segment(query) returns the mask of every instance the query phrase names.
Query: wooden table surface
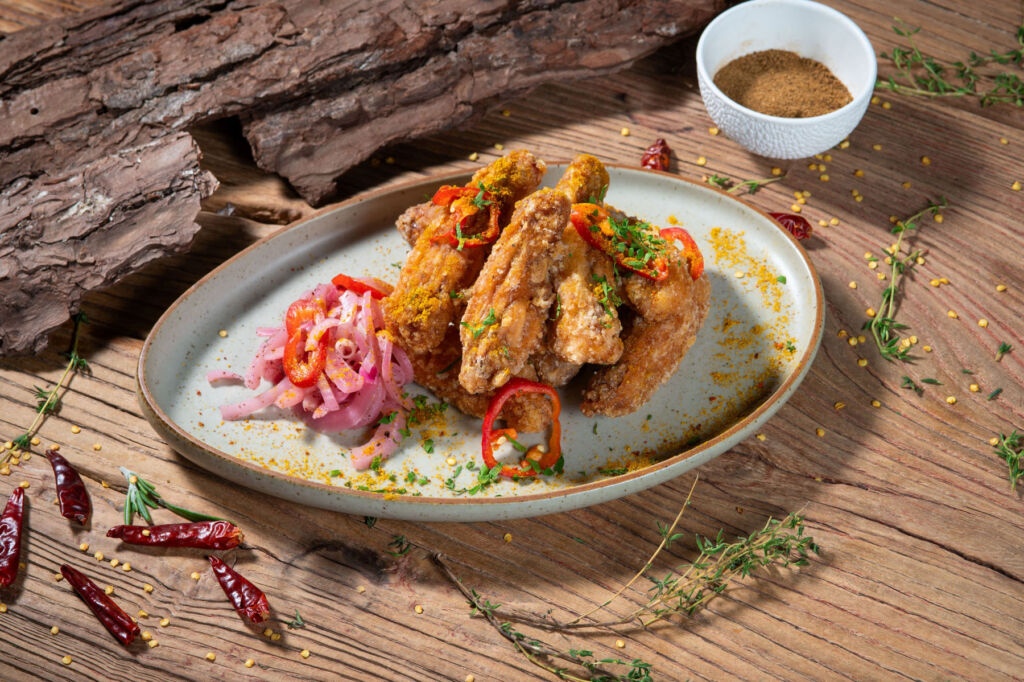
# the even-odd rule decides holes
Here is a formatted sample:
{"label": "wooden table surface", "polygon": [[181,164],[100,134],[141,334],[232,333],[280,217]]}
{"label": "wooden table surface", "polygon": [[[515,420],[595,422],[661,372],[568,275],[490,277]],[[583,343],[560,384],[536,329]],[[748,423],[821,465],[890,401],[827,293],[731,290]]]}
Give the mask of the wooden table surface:
{"label": "wooden table surface", "polygon": [[[671,547],[659,570],[695,556],[692,533],[748,534],[773,516],[801,509],[823,554],[803,569],[772,570],[743,581],[691,618],[652,628],[579,637],[547,636],[563,646],[652,663],[655,680],[705,678],[1000,679],[1024,677],[1024,505],[988,439],[1024,426],[1024,193],[1010,190],[1014,180],[1024,181],[1024,115],[1009,105],[981,109],[975,101],[931,101],[878,93],[892,108],[872,104],[846,149],[832,151],[825,183],[805,160],[780,164],[789,176],[749,199],[760,208],[787,211],[798,189],[812,192],[803,211],[817,229],[806,245],[824,286],[827,310],[824,341],[806,381],[762,433],[704,466],[682,529],[692,538]],[[279,180],[256,169],[234,123],[197,129],[207,166],[223,183],[200,216],[203,228],[189,254],[165,259],[86,299],[82,352],[93,374],[73,376],[61,410],[41,427],[42,446],[55,442],[85,476],[96,512],[90,528],[77,531],[58,515],[43,446],[0,480],[0,497],[25,480],[30,504],[24,578],[0,596],[8,610],[0,615],[0,679],[298,678],[499,680],[553,678],[519,655],[483,619],[471,618],[465,601],[429,559],[441,551],[466,583],[494,602],[568,618],[602,601],[642,566],[694,481],[693,473],[642,493],[581,511],[526,520],[466,525],[365,520],[266,498],[206,473],[163,444],[138,411],[133,377],[143,339],[163,310],[201,276],[253,241],[312,211]],[[655,54],[605,82],[545,86],[468,128],[381,151],[349,175],[350,193],[455,168],[472,169],[497,157],[496,143],[556,159],[587,150],[608,161],[633,164],[656,137],[666,137],[675,152],[674,172],[693,179],[712,172],[736,178],[765,177],[773,164],[715,135],[696,90],[691,39]],[[104,536],[105,529],[120,522],[125,495],[119,465],[140,472],[170,501],[237,521],[253,547],[233,557],[251,580],[265,588],[279,620],[299,611],[308,626],[293,630],[274,622],[279,640],[246,629],[231,610],[200,556],[190,551],[133,551]],[[1004,0],[826,0],[859,22],[880,52],[894,46],[893,15],[923,27],[918,43],[944,60],[1014,46],[1022,5]],[[926,263],[908,280],[898,316],[930,351],[912,365],[887,363],[871,344],[851,346],[842,332],[857,333],[885,286],[864,257],[891,244],[889,215],[907,216],[941,194],[950,201],[941,224],[927,220],[911,243],[926,251]],[[0,361],[0,438],[13,438],[33,420],[34,386],[50,386],[59,378],[71,325],[54,333],[48,350],[36,357]],[[141,621],[160,646],[126,651],[113,641],[55,572],[64,561],[86,569],[131,613],[149,612]],[[0,2],[0,29],[10,30],[94,3]],[[938,379],[920,395],[901,388],[901,376]],[[400,534],[416,545],[406,556],[392,557],[387,544]],[[616,614],[641,601],[643,591],[631,589]],[[998,364],[993,357],[1001,341],[1015,346]],[[111,557],[132,564],[129,572],[110,566]]]}

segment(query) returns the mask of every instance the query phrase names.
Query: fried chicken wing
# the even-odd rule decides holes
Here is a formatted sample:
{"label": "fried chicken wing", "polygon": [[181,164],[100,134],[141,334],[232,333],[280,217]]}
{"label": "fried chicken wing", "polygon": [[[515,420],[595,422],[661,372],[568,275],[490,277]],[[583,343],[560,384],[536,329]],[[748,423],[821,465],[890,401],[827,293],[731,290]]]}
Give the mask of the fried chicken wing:
{"label": "fried chicken wing", "polygon": [[415,246],[420,235],[428,228],[430,224],[440,219],[446,211],[445,207],[434,204],[431,200],[423,203],[414,205],[407,209],[396,221],[396,227],[410,246]]}
{"label": "fried chicken wing", "polygon": [[[685,354],[693,344],[699,329],[707,315],[710,299],[710,286],[706,273],[696,280],[691,280],[685,260],[675,257],[669,267],[669,275],[663,283],[665,290],[674,292],[673,313],[652,319],[637,315],[628,326],[624,334],[624,349],[621,359],[616,364],[598,369],[591,378],[585,391],[581,411],[588,416],[599,414],[614,417],[632,413],[644,404],[675,372]],[[662,291],[654,291],[651,297],[657,297]],[[641,299],[641,304],[651,302]],[[643,279],[635,276],[629,279]]]}
{"label": "fried chicken wing", "polygon": [[[451,295],[474,283],[490,250],[487,246],[468,246],[460,250],[443,238],[455,228],[454,219],[451,211],[440,211],[433,215],[431,221],[419,236],[403,268],[393,294],[386,299],[383,306],[386,325],[401,347],[411,353],[426,353],[441,344],[450,323],[457,319],[462,307],[461,300]],[[470,185],[485,188],[499,204],[501,221],[506,224],[515,203],[538,187],[546,165],[527,151],[516,151],[498,160],[474,174]]]}
{"label": "fried chicken wing", "polygon": [[569,219],[570,203],[563,193],[551,190],[541,190],[518,202],[510,223],[495,244],[472,289],[461,324],[461,337],[463,352],[459,382],[471,393],[480,393],[501,386],[523,370],[531,353],[540,346],[549,309],[554,300],[549,275],[553,249]]}
{"label": "fried chicken wing", "polygon": [[[458,328],[451,326],[443,342],[434,351],[421,354],[409,354],[416,383],[432,391],[437,397],[450,403],[462,412],[483,419],[494,394],[492,391],[472,395],[462,387],[458,379],[461,350]],[[502,415],[508,425],[520,432],[539,432],[547,428],[552,422],[551,402],[540,394],[520,394],[509,399],[504,406]],[[521,376],[527,379],[538,380],[536,373],[527,366]]]}

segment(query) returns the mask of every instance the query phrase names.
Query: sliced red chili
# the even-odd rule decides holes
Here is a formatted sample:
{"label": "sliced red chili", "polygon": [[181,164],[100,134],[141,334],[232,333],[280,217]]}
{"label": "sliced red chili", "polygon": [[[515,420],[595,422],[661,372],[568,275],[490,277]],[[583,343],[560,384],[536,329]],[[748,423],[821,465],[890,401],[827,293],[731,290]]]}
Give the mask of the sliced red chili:
{"label": "sliced red chili", "polygon": [[[500,205],[492,193],[484,188],[481,182],[477,187],[469,186],[464,187],[444,186],[437,191],[432,199],[433,204],[449,207],[452,218],[452,226],[450,230],[436,234],[430,240],[435,243],[447,243],[456,248],[483,246],[494,242],[500,234]],[[470,227],[472,218],[485,208],[488,212],[488,220],[486,228],[480,233],[467,236],[466,232]]]}
{"label": "sliced red chili", "polygon": [[20,487],[16,487],[12,493],[0,519],[0,588],[8,586],[13,583],[19,570],[22,527],[24,512],[24,490]]}
{"label": "sliced red chili", "polygon": [[560,399],[556,390],[549,385],[520,378],[513,378],[498,391],[492,399],[484,418],[482,430],[482,455],[485,464],[490,470],[499,465],[494,456],[496,441],[503,435],[515,438],[515,431],[510,429],[492,430],[494,422],[500,415],[503,406],[511,397],[524,393],[540,393],[548,396],[552,403],[553,419],[547,452],[535,461],[527,456],[518,467],[506,465],[501,466],[501,476],[516,478],[536,476],[540,472],[550,469],[557,464],[561,456],[560,431]]}
{"label": "sliced red chili", "polygon": [[658,245],[643,244],[645,236],[639,228],[631,224],[626,220],[614,222],[606,208],[592,203],[573,204],[570,220],[580,237],[589,244],[613,258],[618,265],[643,277],[656,281],[664,280],[668,275],[668,264]]}
{"label": "sliced red chili", "polygon": [[286,332],[289,337],[301,330],[302,326],[307,323],[315,323],[318,319],[327,313],[322,306],[310,299],[301,299],[292,303],[287,310],[285,321]]}
{"label": "sliced red chili", "polygon": [[359,279],[353,278],[344,274],[338,274],[332,279],[332,283],[336,286],[343,289],[349,290],[358,295],[361,295],[369,291],[373,299],[382,299],[391,294],[392,287],[386,283],[374,278],[365,278]]}
{"label": "sliced red chili", "polygon": [[61,574],[78,595],[89,607],[97,618],[119,642],[128,647],[136,637],[141,634],[140,627],[100,588],[85,575],[70,565],[64,564],[61,568]]}
{"label": "sliced red chili", "polygon": [[269,603],[264,593],[236,571],[217,557],[209,556],[209,560],[216,578],[227,596],[240,616],[250,623],[255,624],[265,621],[269,616]]}
{"label": "sliced red chili", "polygon": [[807,219],[800,215],[771,212],[768,214],[797,239],[802,240],[809,238],[813,232],[813,228]]}
{"label": "sliced red chili", "polygon": [[307,299],[301,299],[292,303],[286,314],[285,325],[288,338],[284,348],[283,363],[286,375],[293,385],[303,388],[314,386],[326,363],[327,347],[326,338],[319,339],[314,350],[306,352],[307,334],[303,327],[316,321],[325,314],[323,307],[314,301]]}
{"label": "sliced red chili", "polygon": [[51,464],[55,477],[55,483],[61,515],[70,520],[74,520],[83,525],[87,524],[91,511],[91,502],[86,488],[79,474],[62,455],[51,449],[45,453]]}
{"label": "sliced red chili", "polygon": [[641,160],[641,167],[664,171],[668,171],[671,150],[664,138],[658,138],[655,143],[646,149]]}
{"label": "sliced red chili", "polygon": [[683,254],[688,260],[691,279],[696,280],[700,277],[704,270],[704,260],[701,252],[690,234],[684,229],[680,227],[663,228],[660,232],[661,236],[666,239],[674,239],[680,241],[683,245]]}
{"label": "sliced red chili", "polygon": [[117,538],[128,544],[170,547],[187,547],[217,550],[224,550],[237,547],[244,538],[241,529],[227,521],[207,521],[201,522],[170,524],[147,526],[119,525],[107,530],[107,536]]}

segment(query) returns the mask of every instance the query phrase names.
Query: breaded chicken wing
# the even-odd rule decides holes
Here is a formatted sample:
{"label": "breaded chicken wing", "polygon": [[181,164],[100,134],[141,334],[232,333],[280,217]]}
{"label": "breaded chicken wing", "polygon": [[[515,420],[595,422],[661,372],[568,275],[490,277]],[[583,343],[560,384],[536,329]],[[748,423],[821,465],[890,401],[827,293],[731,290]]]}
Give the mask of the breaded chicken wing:
{"label": "breaded chicken wing", "polygon": [[[706,274],[702,274],[697,280],[692,280],[685,260],[675,256],[670,263],[668,277],[662,283],[666,291],[674,292],[673,313],[652,319],[636,316],[623,334],[624,350],[620,361],[611,366],[599,368],[591,378],[585,391],[581,411],[588,416],[599,414],[613,417],[625,415],[635,411],[654,395],[657,389],[670,378],[695,340],[698,331],[707,315],[710,299],[710,285]],[[655,309],[649,300],[640,299],[639,308]],[[651,296],[655,298],[662,292],[656,289]],[[634,275],[630,280],[643,279]]]}
{"label": "breaded chicken wing", "polygon": [[[436,214],[420,235],[403,268],[393,294],[385,299],[383,307],[387,328],[396,338],[397,343],[409,353],[426,353],[438,346],[443,339],[450,323],[457,319],[462,307],[461,300],[451,296],[474,283],[490,250],[488,246],[467,246],[460,249],[450,244],[444,237],[455,230],[455,219],[451,211],[442,211]],[[539,184],[546,168],[544,163],[526,151],[515,151],[475,173],[469,186],[485,188],[499,205],[501,222],[507,223],[515,202],[532,192]]]}
{"label": "breaded chicken wing", "polygon": [[463,349],[460,383],[471,393],[481,393],[501,386],[523,370],[531,353],[540,346],[549,309],[554,300],[549,277],[553,246],[558,240],[569,218],[570,202],[562,192],[544,189],[534,193],[518,203],[511,220],[495,244],[472,289],[461,324],[461,338]]}

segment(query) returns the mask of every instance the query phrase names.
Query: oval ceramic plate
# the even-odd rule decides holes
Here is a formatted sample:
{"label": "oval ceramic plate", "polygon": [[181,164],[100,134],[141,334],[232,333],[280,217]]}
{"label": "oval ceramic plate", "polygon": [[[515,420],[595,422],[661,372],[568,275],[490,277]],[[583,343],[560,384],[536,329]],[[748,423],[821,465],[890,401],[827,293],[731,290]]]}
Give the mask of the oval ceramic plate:
{"label": "oval ceramic plate", "polygon": [[[478,521],[542,515],[604,502],[659,484],[704,463],[754,433],[795,391],[815,356],[822,332],[822,292],[816,273],[799,244],[764,213],[719,190],[667,174],[610,166],[609,204],[658,225],[680,224],[692,234],[702,250],[713,293],[709,316],[676,374],[636,413],[622,418],[585,418],[579,411],[580,383],[563,388],[563,473],[521,482],[505,480],[479,486],[480,421],[447,408],[415,427],[380,471],[356,472],[347,460],[347,449],[365,439],[365,434],[320,434],[306,428],[290,413],[270,408],[244,421],[222,422],[218,407],[256,394],[240,385],[211,387],[204,377],[213,368],[244,372],[261,341],[255,334],[257,327],[279,325],[289,303],[339,272],[394,281],[409,249],[393,226],[397,215],[444,184],[462,184],[469,176],[451,174],[365,195],[279,232],[247,248],[195,284],[159,319],[143,346],[137,376],[139,401],[147,418],[172,447],[206,469],[254,490],[314,506],[368,516],[433,521]],[[553,187],[566,165],[552,164],[543,184]],[[429,395],[410,384],[409,391]]]}

